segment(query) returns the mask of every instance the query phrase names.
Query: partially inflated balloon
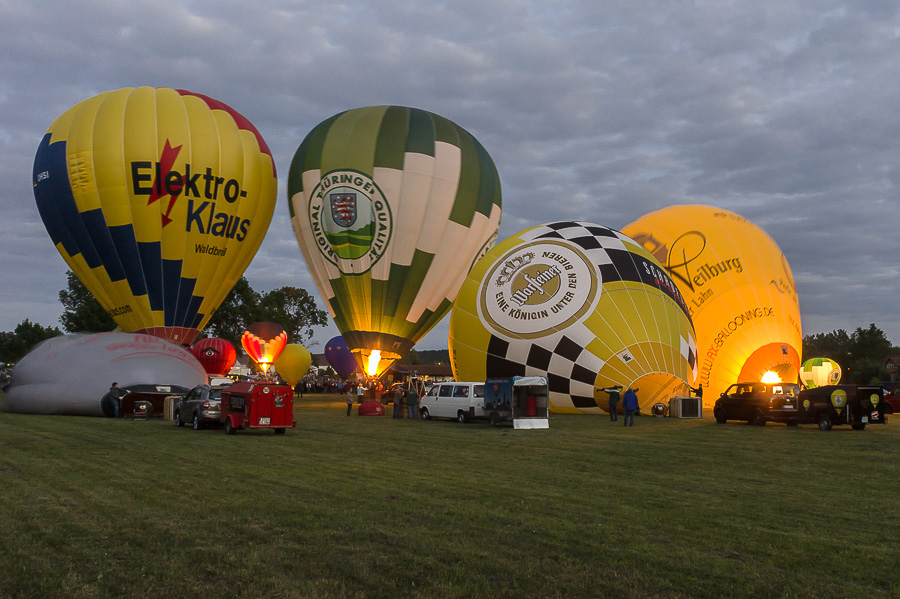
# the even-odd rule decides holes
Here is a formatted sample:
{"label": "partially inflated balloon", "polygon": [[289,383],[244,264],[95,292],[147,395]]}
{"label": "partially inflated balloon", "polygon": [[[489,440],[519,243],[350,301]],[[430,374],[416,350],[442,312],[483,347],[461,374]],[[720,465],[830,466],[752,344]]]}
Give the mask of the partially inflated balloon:
{"label": "partially inflated balloon", "polygon": [[51,239],[70,268],[124,331],[146,332],[186,345],[191,343],[250,263],[269,226],[277,193],[275,166],[270,150],[252,123],[225,104],[202,95],[176,89],[140,87],[107,92],[81,102],[55,120],[41,142],[34,162],[33,183],[38,209]]}
{"label": "partially inflated balloon", "polygon": [[670,207],[647,215],[623,228],[623,232],[640,242],[661,262],[684,296],[691,311],[697,334],[699,354],[699,383],[705,388],[704,402],[707,408],[734,382],[761,381],[767,371],[772,371],[785,381],[796,381],[798,372],[802,337],[798,299],[791,271],[784,255],[772,239],[760,228],[733,212],[702,205],[684,205]]}
{"label": "partially inflated balloon", "polygon": [[801,367],[799,377],[801,382],[809,389],[828,385],[834,385],[840,382],[842,372],[840,366],[835,362],[827,358],[812,358],[804,361]]}
{"label": "partially inflated balloon", "polygon": [[191,352],[204,367],[208,374],[223,376],[227,374],[236,362],[236,351],[233,345],[225,339],[217,338],[204,338],[191,346]]}
{"label": "partially inflated balloon", "polygon": [[364,371],[377,376],[401,357],[447,313],[469,268],[495,240],[501,216],[500,180],[490,156],[474,137],[451,121],[424,110],[394,106],[377,106],[346,111],[323,122],[307,135],[293,158],[289,174],[288,191],[292,221],[305,261],[344,339]]}
{"label": "partially inflated balloon", "polygon": [[329,364],[341,378],[346,378],[357,369],[358,363],[341,336],[336,336],[327,342],[324,353],[325,357]]}
{"label": "partially inflated balloon", "polygon": [[493,377],[546,375],[553,411],[595,413],[608,409],[608,395],[600,390],[616,385],[637,387],[642,410],[676,395],[685,395],[696,374],[696,345],[688,308],[674,283],[654,258],[635,241],[618,232],[599,225],[576,222],[556,222],[523,231],[493,247],[471,270],[457,297],[450,320],[450,358],[456,380],[482,381]]}
{"label": "partially inflated balloon", "polygon": [[287,344],[282,352],[274,361],[274,365],[277,372],[281,377],[286,382],[293,387],[308,373],[311,363],[311,354],[306,348],[298,344]]}
{"label": "partially inflated balloon", "polygon": [[260,366],[265,374],[270,365],[280,356],[287,343],[287,333],[280,324],[269,322],[259,322],[250,325],[244,332],[241,339],[242,346],[250,358]]}

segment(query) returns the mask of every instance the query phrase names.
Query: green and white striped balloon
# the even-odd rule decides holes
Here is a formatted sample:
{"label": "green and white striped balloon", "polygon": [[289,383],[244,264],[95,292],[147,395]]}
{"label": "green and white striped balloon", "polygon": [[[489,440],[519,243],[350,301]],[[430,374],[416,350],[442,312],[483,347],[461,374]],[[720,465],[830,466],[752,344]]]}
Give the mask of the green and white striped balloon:
{"label": "green and white striped balloon", "polygon": [[446,118],[423,110],[396,106],[376,106],[345,111],[322,122],[307,135],[296,152],[289,171],[288,190],[291,219],[304,259],[345,341],[365,371],[372,351],[381,351],[377,375],[402,356],[447,314],[471,266],[495,243],[501,216],[501,193],[498,173],[488,153],[472,135]]}
{"label": "green and white striped balloon", "polygon": [[834,361],[830,359],[817,357],[804,361],[799,372],[799,376],[802,383],[809,389],[829,385],[839,384],[842,373],[840,366]]}

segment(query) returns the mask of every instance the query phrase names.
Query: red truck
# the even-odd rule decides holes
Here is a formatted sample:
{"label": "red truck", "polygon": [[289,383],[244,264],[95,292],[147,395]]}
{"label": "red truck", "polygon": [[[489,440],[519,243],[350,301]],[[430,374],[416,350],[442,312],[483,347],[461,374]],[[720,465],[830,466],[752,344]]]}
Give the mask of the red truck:
{"label": "red truck", "polygon": [[225,432],[230,435],[241,429],[274,429],[276,434],[283,434],[287,428],[295,428],[296,422],[293,417],[293,390],[291,386],[267,382],[238,382],[221,391],[221,420],[225,426]]}
{"label": "red truck", "polygon": [[883,397],[885,405],[885,411],[889,414],[900,414],[900,384],[892,388],[889,392],[885,392]]}

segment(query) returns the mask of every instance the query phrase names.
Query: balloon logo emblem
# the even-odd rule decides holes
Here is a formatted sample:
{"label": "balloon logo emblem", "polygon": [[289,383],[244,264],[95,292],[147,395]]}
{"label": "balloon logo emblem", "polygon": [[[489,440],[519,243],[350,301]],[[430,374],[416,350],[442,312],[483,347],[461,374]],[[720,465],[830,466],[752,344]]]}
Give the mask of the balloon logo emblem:
{"label": "balloon logo emblem", "polygon": [[594,306],[600,285],[598,273],[584,254],[575,247],[553,241],[538,241],[530,245],[517,247],[495,262],[485,277],[480,291],[479,312],[496,333],[527,338],[536,338],[550,334],[580,319]]}
{"label": "balloon logo emblem", "polygon": [[878,394],[871,394],[870,397],[870,401],[873,407],[873,408],[877,408],[878,404],[880,400]]}
{"label": "balloon logo emblem", "polygon": [[388,203],[374,181],[366,175],[351,171],[334,171],[325,175],[310,195],[308,221],[313,224],[313,230],[319,252],[330,262],[339,268],[342,272],[360,274],[368,271],[383,255],[390,241],[392,228],[392,217]]}
{"label": "balloon logo emblem", "polygon": [[834,408],[839,412],[843,409],[847,402],[847,396],[846,391],[840,389],[834,391],[831,396],[831,401]]}

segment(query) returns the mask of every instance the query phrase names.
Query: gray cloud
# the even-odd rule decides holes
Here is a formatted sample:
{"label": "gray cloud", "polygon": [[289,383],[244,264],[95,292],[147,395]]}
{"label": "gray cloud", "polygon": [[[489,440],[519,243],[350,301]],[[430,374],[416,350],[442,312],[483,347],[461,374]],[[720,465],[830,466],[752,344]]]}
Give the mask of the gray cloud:
{"label": "gray cloud", "polygon": [[[491,153],[500,173],[505,199],[501,238],[532,225],[572,217],[620,228],[644,214],[670,205],[697,202],[734,210],[764,228],[786,253],[798,284],[805,334],[877,324],[900,344],[900,320],[895,309],[897,267],[896,205],[900,163],[900,102],[891,80],[900,63],[900,18],[895,2],[664,2],[660,0],[619,3],[489,0],[446,3],[393,0],[336,3],[316,1],[138,1],[121,3],[91,1],[0,4],[0,31],[6,47],[0,69],[0,208],[4,246],[0,269],[0,330],[10,330],[23,319],[57,325],[65,267],[41,225],[30,189],[31,167],[37,145],[53,119],[76,102],[103,91],[137,85],[183,87],[227,102],[255,123],[273,150],[282,183],[273,224],[246,277],[260,291],[288,284],[314,289],[289,225],[284,181],[296,146],[316,123],[342,110],[379,103],[415,106],[442,114],[471,131]],[[445,347],[447,319],[419,347]],[[323,331],[321,343],[337,330]]]}

